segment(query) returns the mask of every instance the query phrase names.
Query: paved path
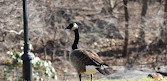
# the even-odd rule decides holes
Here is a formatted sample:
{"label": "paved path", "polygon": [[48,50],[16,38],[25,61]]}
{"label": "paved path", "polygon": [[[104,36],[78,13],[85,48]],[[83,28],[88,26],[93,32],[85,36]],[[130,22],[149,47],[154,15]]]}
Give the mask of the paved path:
{"label": "paved path", "polygon": [[155,73],[155,71],[150,69],[144,68],[131,68],[127,69],[127,68],[122,66],[120,67],[117,66],[117,70],[115,67],[116,72],[115,73],[102,78],[100,79],[109,79],[109,80],[113,79],[111,80],[116,79],[135,79],[144,78],[148,76],[148,74],[153,73]]}

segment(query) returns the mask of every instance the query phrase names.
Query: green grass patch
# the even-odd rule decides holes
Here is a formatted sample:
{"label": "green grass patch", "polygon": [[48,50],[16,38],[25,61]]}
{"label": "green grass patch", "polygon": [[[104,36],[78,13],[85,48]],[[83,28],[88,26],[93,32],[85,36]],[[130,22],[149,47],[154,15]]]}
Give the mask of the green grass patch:
{"label": "green grass patch", "polygon": [[[95,81],[157,81],[155,79],[149,78],[144,78],[140,79],[135,79],[137,80],[133,79],[125,80],[126,79],[114,80],[92,80]],[[167,78],[165,78],[161,80],[157,80],[160,81],[167,81]],[[77,80],[68,80],[71,81],[79,81]],[[81,80],[84,81],[91,81],[89,80]]]}

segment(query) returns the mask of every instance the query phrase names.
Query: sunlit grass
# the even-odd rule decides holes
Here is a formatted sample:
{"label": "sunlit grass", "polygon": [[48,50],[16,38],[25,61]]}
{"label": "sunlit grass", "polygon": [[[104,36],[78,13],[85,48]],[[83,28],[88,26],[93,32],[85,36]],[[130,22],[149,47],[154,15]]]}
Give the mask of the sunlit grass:
{"label": "sunlit grass", "polygon": [[[143,78],[141,79],[135,79],[137,80],[133,79],[125,80],[126,79],[114,80],[92,80],[95,81],[167,81],[167,78],[165,78],[161,80],[157,80],[150,78]],[[77,80],[68,80],[71,81],[79,81]],[[81,80],[84,81],[91,81],[89,80]]]}

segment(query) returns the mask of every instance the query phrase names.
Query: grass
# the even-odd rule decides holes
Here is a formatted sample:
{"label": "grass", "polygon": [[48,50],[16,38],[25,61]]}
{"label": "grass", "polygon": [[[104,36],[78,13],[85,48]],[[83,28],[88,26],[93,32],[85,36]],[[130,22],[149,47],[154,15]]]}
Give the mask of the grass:
{"label": "grass", "polygon": [[[143,78],[141,79],[135,79],[137,80],[133,79],[125,80],[126,79],[114,80],[92,80],[95,81],[167,81],[167,78],[165,78],[161,80],[157,80],[150,78]],[[68,80],[71,81],[79,81],[77,80]],[[89,80],[81,80],[84,81],[91,81]]]}

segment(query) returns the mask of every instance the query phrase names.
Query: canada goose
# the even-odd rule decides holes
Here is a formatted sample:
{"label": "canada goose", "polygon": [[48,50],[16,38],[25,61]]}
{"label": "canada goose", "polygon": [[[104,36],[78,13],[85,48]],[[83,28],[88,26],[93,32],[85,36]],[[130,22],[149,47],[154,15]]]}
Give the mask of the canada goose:
{"label": "canada goose", "polygon": [[97,53],[96,53],[91,50],[79,50],[77,46],[79,39],[78,25],[75,23],[71,23],[73,24],[68,24],[70,25],[66,27],[66,29],[70,29],[70,30],[74,31],[75,35],[75,39],[73,44],[72,46],[72,50],[70,54],[70,59],[72,64],[78,73],[80,81],[81,81],[81,74],[84,74],[82,73],[86,74],[91,75],[91,81],[92,81],[92,74],[97,73],[95,72],[99,72],[104,75],[108,75],[111,73],[104,67],[109,65],[107,65],[107,64],[103,62],[103,60],[99,57]]}

